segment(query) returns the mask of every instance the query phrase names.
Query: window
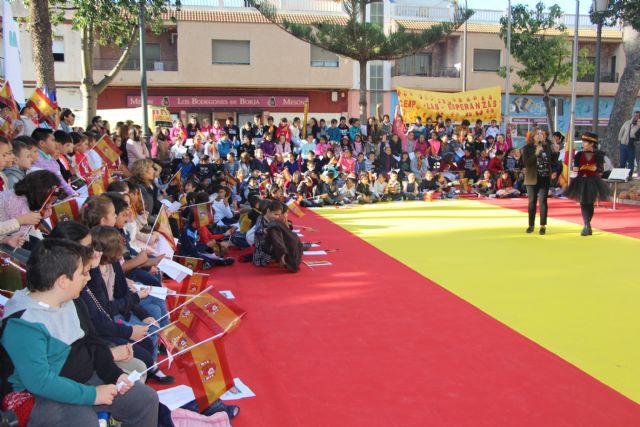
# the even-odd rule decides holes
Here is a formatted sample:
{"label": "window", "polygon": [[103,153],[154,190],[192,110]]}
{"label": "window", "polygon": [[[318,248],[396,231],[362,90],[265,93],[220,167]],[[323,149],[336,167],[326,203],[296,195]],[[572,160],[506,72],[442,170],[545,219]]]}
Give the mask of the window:
{"label": "window", "polygon": [[319,47],[311,45],[310,55],[311,59],[310,64],[313,67],[339,67],[339,57],[334,53],[325,50]]}
{"label": "window", "polygon": [[501,62],[501,50],[485,49],[474,49],[474,62],[473,71],[497,71],[500,66]]}
{"label": "window", "polygon": [[[161,57],[161,49],[159,43],[145,43],[145,63],[147,70],[158,71],[162,71],[163,65]],[[127,70],[140,70],[140,48],[135,48],[131,50],[130,55],[124,68]]]}
{"label": "window", "polygon": [[52,45],[52,51],[55,63],[56,62],[64,62],[64,56],[65,58],[64,49],[64,39],[61,37],[54,37]]}
{"label": "window", "polygon": [[250,41],[246,40],[212,40],[212,64],[231,64],[250,65]]}
{"label": "window", "polygon": [[418,76],[432,76],[432,53],[419,53],[417,54],[399,59],[396,63],[394,73],[395,75]]}
{"label": "window", "polygon": [[370,10],[370,23],[378,25],[382,27],[384,26],[384,2],[375,2],[369,4]]}
{"label": "window", "polygon": [[375,116],[375,110],[376,104],[383,102],[383,87],[384,82],[383,67],[382,63],[378,62],[371,62],[370,65],[369,89],[370,91],[369,96],[369,100],[370,114]]}

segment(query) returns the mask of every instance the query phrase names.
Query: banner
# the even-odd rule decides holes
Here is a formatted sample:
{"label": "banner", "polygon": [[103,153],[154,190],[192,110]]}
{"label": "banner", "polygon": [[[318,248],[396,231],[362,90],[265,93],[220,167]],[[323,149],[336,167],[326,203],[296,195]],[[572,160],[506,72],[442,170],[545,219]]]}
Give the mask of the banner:
{"label": "banner", "polygon": [[491,120],[501,121],[501,87],[497,86],[489,88],[456,93],[448,93],[424,91],[398,87],[397,93],[404,120],[407,125],[414,122],[417,116],[424,118],[430,117],[434,120],[437,115],[442,115],[445,119],[449,118],[454,122],[460,122],[465,119],[473,123],[478,119],[487,122]]}
{"label": "banner", "polygon": [[3,0],[2,14],[4,62],[4,68],[5,80],[10,83],[13,89],[14,99],[23,106],[25,102],[25,98],[21,68],[21,63],[19,31],[19,26],[13,17],[11,3],[7,0]]}

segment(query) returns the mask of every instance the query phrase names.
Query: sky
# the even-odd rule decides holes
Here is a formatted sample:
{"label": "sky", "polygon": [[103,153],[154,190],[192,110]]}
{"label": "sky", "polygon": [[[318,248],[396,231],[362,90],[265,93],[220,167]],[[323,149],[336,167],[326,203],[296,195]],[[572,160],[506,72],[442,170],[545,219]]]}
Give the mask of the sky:
{"label": "sky", "polygon": [[[499,10],[506,9],[508,4],[507,0],[468,0],[468,6],[473,9],[486,9]],[[543,0],[543,2],[547,7],[555,3],[559,5],[566,14],[575,14],[576,0],[554,0],[556,1]],[[589,0],[580,0],[580,14],[588,14],[592,2]],[[525,4],[531,7],[535,6],[539,0],[512,0],[512,6],[516,4]],[[458,0],[462,4],[464,0]]]}

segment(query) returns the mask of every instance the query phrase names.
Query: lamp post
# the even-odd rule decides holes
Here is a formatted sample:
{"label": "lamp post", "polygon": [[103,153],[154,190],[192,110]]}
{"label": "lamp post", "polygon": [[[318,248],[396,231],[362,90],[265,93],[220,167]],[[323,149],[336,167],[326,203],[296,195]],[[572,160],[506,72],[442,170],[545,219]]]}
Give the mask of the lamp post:
{"label": "lamp post", "polygon": [[505,107],[504,105],[505,112],[504,121],[505,119],[504,132],[506,136],[507,130],[509,126],[510,118],[510,90],[511,86],[510,81],[510,67],[511,45],[511,29],[512,13],[511,0],[508,0],[507,18],[508,22],[507,35],[507,49],[505,65],[506,65],[505,100]]}
{"label": "lamp post", "polygon": [[593,107],[592,128],[592,132],[597,134],[599,118],[599,97],[601,68],[601,40],[603,23],[603,19],[601,14],[607,10],[609,1],[607,0],[593,0],[592,11],[596,20],[597,29],[596,38],[595,64],[594,87]]}
{"label": "lamp post", "polygon": [[574,32],[573,50],[572,57],[572,78],[571,101],[571,113],[568,139],[568,166],[567,181],[571,180],[571,172],[573,165],[573,153],[575,145],[575,132],[576,110],[576,95],[578,67],[577,68],[578,58],[579,24],[579,0],[576,0],[576,10]]}
{"label": "lamp post", "polygon": [[140,60],[140,73],[141,97],[143,129],[144,143],[148,144],[150,138],[148,120],[148,109],[147,86],[147,82],[145,54],[145,0],[139,0],[139,26]]}
{"label": "lamp post", "polygon": [[[464,21],[463,34],[463,49],[462,65],[461,63],[462,69],[462,90],[464,93],[467,89],[467,41],[468,19]],[[465,0],[465,11],[467,8],[467,0]]]}

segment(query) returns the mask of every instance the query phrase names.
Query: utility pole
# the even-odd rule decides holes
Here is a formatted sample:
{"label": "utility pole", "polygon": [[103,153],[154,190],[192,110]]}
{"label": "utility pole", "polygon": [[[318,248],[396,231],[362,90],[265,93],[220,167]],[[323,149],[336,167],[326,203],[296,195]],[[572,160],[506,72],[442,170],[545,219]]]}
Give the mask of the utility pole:
{"label": "utility pole", "polygon": [[574,35],[573,49],[572,62],[573,60],[572,69],[572,80],[571,103],[571,112],[569,132],[568,159],[568,172],[567,181],[569,182],[571,178],[571,171],[573,167],[573,153],[575,145],[575,131],[576,109],[577,68],[578,59],[579,21],[579,0],[576,0],[576,9]]}
{"label": "utility pole", "polygon": [[511,86],[510,81],[510,68],[511,46],[512,16],[511,0],[508,1],[507,17],[508,21],[507,36],[507,43],[506,66],[505,99],[504,112],[505,110],[504,121],[504,132],[506,136],[507,130],[509,126],[510,120],[510,90]]}

